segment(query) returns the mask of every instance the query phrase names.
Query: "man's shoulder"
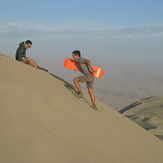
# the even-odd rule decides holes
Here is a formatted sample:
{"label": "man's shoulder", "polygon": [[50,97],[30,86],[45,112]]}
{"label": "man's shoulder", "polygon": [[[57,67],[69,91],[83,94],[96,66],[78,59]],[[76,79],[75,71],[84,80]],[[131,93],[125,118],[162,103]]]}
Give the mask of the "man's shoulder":
{"label": "man's shoulder", "polygon": [[81,57],[80,56],[79,62],[84,62],[85,58]]}
{"label": "man's shoulder", "polygon": [[20,48],[24,47],[24,42],[20,42],[22,43],[19,43],[19,47],[22,47]]}

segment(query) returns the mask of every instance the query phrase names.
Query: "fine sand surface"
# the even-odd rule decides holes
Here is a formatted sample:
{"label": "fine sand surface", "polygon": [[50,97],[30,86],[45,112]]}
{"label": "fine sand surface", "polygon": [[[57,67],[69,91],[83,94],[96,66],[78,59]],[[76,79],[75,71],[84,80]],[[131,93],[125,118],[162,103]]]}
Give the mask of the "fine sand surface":
{"label": "fine sand surface", "polygon": [[142,127],[162,140],[163,140],[163,97],[153,96],[155,97],[150,97],[139,101],[134,103],[131,105],[121,110],[120,113],[121,113],[130,119],[135,122]]}
{"label": "fine sand surface", "polygon": [[97,99],[98,112],[89,107],[90,101],[88,94],[84,92],[85,100],[81,100],[74,97],[73,94],[75,90],[73,86],[61,78],[19,62],[5,55],[0,55],[0,75],[1,79],[0,84],[0,133],[0,162],[5,163],[89,163],[163,163],[163,142],[112,108]]}

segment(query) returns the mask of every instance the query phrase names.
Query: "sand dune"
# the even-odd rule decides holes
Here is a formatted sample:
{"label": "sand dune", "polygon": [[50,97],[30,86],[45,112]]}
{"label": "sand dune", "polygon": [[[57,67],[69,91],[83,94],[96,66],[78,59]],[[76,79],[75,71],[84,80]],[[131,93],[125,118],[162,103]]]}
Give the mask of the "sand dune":
{"label": "sand dune", "polygon": [[121,110],[120,113],[121,113],[147,130],[162,140],[163,140],[163,97],[159,97],[155,96],[154,97],[150,97],[139,101],[134,103],[131,105]]}
{"label": "sand dune", "polygon": [[37,69],[19,62],[5,55],[0,55],[0,74],[1,78],[0,87],[0,122],[1,120],[0,127],[0,162],[5,163],[61,163],[155,163],[163,163],[163,142],[107,105],[97,99],[98,112],[94,110],[89,106],[90,102],[88,94],[84,91],[85,100],[76,99],[73,95],[74,90],[74,86],[59,77]]}

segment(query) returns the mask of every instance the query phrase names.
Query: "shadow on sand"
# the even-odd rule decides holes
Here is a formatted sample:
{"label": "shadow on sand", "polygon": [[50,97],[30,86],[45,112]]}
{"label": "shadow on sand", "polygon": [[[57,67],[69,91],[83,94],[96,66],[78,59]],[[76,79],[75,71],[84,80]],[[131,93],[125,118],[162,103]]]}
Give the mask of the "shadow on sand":
{"label": "shadow on sand", "polygon": [[126,107],[119,111],[119,113],[123,114],[124,112],[132,108],[142,104],[142,102],[136,102]]}
{"label": "shadow on sand", "polygon": [[[63,82],[65,87],[70,91],[71,91],[74,96],[75,96],[75,95],[77,92],[74,86],[63,79],[51,73],[49,74],[51,75],[57,79]],[[90,105],[88,101],[83,97],[82,100],[83,98],[85,102],[89,105]]]}

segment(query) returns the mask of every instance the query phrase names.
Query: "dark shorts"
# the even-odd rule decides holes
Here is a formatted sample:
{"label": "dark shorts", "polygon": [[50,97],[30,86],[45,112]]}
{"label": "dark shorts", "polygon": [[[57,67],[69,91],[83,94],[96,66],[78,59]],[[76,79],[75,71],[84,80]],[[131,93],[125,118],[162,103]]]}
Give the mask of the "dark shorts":
{"label": "dark shorts", "polygon": [[80,76],[78,77],[80,82],[86,82],[87,86],[87,88],[89,88],[93,89],[94,77],[94,75],[92,74],[85,74],[87,75]]}

